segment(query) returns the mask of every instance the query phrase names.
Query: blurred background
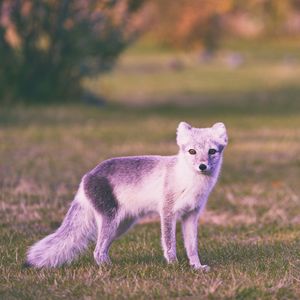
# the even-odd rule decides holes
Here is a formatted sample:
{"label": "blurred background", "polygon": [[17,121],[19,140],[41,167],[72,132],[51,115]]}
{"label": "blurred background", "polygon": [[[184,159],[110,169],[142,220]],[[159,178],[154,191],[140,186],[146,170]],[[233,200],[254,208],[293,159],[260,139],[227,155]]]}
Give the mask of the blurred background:
{"label": "blurred background", "polygon": [[[272,220],[299,222],[299,218],[300,136],[300,3],[296,0],[202,0],[161,1],[157,0],[117,0],[113,1],[83,0],[23,0],[1,0],[0,12],[0,181],[6,205],[17,205],[16,216],[28,215],[26,221],[36,217],[36,209],[42,211],[38,218],[44,221],[58,217],[51,212],[61,211],[62,217],[82,175],[102,160],[114,156],[150,154],[171,155],[178,151],[175,141],[177,123],[184,120],[197,127],[207,127],[220,120],[226,124],[230,140],[219,191],[208,206],[215,214],[207,214],[209,220],[219,223],[223,220],[255,223],[260,215]],[[43,206],[46,202],[54,209],[44,211]],[[286,201],[274,201],[284,193]],[[4,210],[4,218],[11,218]]]}
{"label": "blurred background", "polygon": [[[215,293],[216,299],[299,298],[300,166],[300,0],[34,0],[0,0],[0,241],[0,279],[4,298],[47,298],[54,293],[59,298],[87,298],[129,298],[133,295],[139,299],[180,297]],[[202,277],[182,265],[171,272],[162,264],[158,223],[141,225],[112,246],[111,259],[117,262],[111,272],[99,271],[92,259],[92,249],[73,266],[42,274],[20,270],[28,246],[56,229],[61,222],[84,174],[108,157],[147,154],[170,155],[177,153],[176,128],[180,121],[190,122],[194,127],[207,127],[221,121],[225,123],[229,137],[221,177],[207,204],[200,233],[200,251],[204,261],[217,270]],[[178,245],[179,261],[186,259],[178,226]]]}
{"label": "blurred background", "polygon": [[95,105],[118,104],[129,106],[177,105],[184,106],[211,106],[241,108],[254,108],[281,109],[288,106],[292,109],[299,107],[300,13],[300,2],[296,0],[209,0],[154,1],[144,0],[84,0],[74,1],[2,0],[0,7],[0,104],[23,103],[67,103],[84,102]]}

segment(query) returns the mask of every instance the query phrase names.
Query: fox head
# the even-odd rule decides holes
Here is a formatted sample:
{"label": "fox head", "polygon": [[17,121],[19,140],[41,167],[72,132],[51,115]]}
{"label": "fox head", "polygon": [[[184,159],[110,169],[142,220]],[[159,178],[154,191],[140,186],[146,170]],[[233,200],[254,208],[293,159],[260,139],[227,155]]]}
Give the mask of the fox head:
{"label": "fox head", "polygon": [[187,164],[200,174],[212,175],[219,167],[222,162],[223,151],[227,144],[228,140],[225,125],[222,123],[217,123],[209,128],[194,128],[185,122],[181,122],[177,129],[177,143],[180,149],[180,153],[184,158]]}

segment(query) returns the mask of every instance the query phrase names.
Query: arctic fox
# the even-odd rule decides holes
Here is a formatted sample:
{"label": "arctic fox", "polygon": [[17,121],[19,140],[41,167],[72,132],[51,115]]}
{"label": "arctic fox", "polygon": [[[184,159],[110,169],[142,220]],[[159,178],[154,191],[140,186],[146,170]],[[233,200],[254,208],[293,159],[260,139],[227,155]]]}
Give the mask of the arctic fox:
{"label": "arctic fox", "polygon": [[143,156],[112,158],[101,163],[83,177],[76,195],[67,214],[59,228],[53,233],[34,244],[28,251],[26,265],[36,267],[57,267],[65,263],[69,263],[83,250],[87,247],[89,241],[97,240],[93,255],[98,265],[110,263],[109,250],[112,242],[128,230],[139,218],[149,212],[157,212],[161,220],[161,240],[165,259],[169,263],[176,262],[176,239],[175,235],[177,218],[181,220],[185,247],[190,265],[196,269],[208,270],[209,266],[201,264],[198,254],[197,229],[199,216],[205,205],[209,195],[217,181],[223,158],[223,151],[227,143],[227,136],[226,129],[223,123],[217,123],[209,128],[195,128],[182,121],[177,128],[177,142],[179,150],[178,154],[173,156]]}

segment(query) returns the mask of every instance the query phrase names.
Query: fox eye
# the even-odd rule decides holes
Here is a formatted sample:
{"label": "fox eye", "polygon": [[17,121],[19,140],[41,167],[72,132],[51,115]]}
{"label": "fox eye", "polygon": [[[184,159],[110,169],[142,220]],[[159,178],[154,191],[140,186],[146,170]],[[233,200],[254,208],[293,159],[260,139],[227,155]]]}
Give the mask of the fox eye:
{"label": "fox eye", "polygon": [[209,149],[208,153],[209,155],[213,155],[216,154],[217,150],[215,149]]}
{"label": "fox eye", "polygon": [[195,155],[196,154],[196,150],[192,149],[188,149],[190,150],[188,151],[191,155]]}

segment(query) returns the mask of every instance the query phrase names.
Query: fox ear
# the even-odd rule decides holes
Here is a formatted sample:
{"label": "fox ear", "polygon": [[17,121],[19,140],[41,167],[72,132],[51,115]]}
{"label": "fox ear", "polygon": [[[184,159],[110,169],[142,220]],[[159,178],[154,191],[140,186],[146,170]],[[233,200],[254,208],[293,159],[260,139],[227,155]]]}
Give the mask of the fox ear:
{"label": "fox ear", "polygon": [[212,127],[217,137],[224,146],[226,146],[228,142],[228,138],[226,128],[224,124],[220,122],[219,123],[215,123]]}
{"label": "fox ear", "polygon": [[177,143],[179,146],[187,143],[188,142],[190,130],[192,129],[192,126],[185,122],[180,122],[177,129]]}

